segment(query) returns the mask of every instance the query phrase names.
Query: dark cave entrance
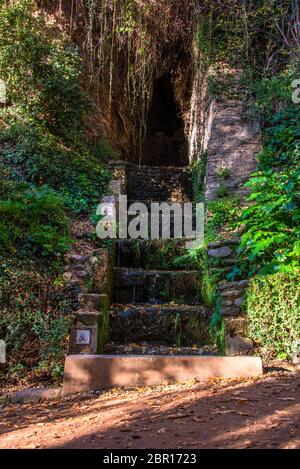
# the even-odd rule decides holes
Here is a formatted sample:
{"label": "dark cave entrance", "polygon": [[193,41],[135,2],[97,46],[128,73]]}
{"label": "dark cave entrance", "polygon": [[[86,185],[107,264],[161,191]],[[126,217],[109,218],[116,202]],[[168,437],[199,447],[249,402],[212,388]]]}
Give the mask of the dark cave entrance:
{"label": "dark cave entrance", "polygon": [[148,118],[147,131],[146,137],[142,149],[141,165],[166,166],[188,166],[188,143],[184,131],[184,122],[180,115],[180,110],[175,101],[173,86],[169,75],[164,75],[156,80],[153,90],[153,96]]}

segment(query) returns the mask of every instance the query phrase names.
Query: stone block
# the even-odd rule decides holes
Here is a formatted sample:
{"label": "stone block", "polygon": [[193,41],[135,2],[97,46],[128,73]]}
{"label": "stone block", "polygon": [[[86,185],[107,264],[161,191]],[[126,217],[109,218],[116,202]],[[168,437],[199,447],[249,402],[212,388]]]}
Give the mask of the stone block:
{"label": "stone block", "polygon": [[250,352],[253,348],[253,343],[247,336],[247,317],[239,317],[235,318],[224,318],[225,326],[225,336],[226,352],[228,355],[232,354]]}
{"label": "stone block", "polygon": [[92,312],[79,311],[77,314],[75,323],[71,330],[69,340],[69,354],[94,354],[99,353],[99,333],[101,325],[102,313]]}
{"label": "stone block", "polygon": [[235,306],[229,306],[227,307],[222,307],[220,312],[222,316],[239,316],[237,315],[241,314],[241,309]]}
{"label": "stone block", "polygon": [[35,403],[39,402],[43,400],[48,400],[59,399],[62,395],[62,388],[46,388],[38,387],[36,388],[29,388],[19,391],[17,391],[11,394],[10,399],[11,403],[15,404],[18,403]]}
{"label": "stone block", "polygon": [[230,298],[234,299],[239,297],[243,294],[241,290],[225,290],[221,292],[221,297],[226,299]]}
{"label": "stone block", "polygon": [[237,335],[234,337],[226,336],[225,341],[226,347],[226,351],[227,355],[231,355],[245,353],[251,351],[253,348],[253,342],[248,338],[242,337],[241,335]]}
{"label": "stone block", "polygon": [[107,308],[108,306],[108,296],[106,295],[92,294],[79,294],[78,298],[79,306],[80,311],[99,312],[103,311],[103,308]]}
{"label": "stone block", "polygon": [[216,258],[225,258],[231,256],[233,253],[232,249],[226,246],[224,246],[219,248],[211,250],[208,251],[208,256]]}
{"label": "stone block", "polygon": [[101,355],[95,356],[75,355],[66,357],[64,377],[63,392],[64,396],[77,393],[93,391],[98,389],[116,387],[130,387],[156,385],[167,383],[183,383],[194,379],[205,381],[211,378],[229,378],[252,377],[262,375],[263,371],[261,359],[257,357],[228,357],[194,356],[123,356]]}
{"label": "stone block", "polygon": [[106,294],[111,299],[112,287],[112,261],[110,253],[104,249],[99,249],[95,251],[91,259],[92,269],[92,280],[91,291],[96,294]]}

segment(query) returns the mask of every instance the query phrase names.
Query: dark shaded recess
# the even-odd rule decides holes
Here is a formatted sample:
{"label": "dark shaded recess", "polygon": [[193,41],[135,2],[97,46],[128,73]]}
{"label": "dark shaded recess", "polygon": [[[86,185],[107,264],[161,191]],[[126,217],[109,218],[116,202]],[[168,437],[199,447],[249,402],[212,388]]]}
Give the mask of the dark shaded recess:
{"label": "dark shaded recess", "polygon": [[184,130],[184,124],[183,120],[180,116],[180,110],[175,102],[173,86],[169,75],[164,75],[156,80],[154,85],[152,103],[149,112],[146,137],[142,150],[142,165],[165,166],[188,166],[188,145]]}

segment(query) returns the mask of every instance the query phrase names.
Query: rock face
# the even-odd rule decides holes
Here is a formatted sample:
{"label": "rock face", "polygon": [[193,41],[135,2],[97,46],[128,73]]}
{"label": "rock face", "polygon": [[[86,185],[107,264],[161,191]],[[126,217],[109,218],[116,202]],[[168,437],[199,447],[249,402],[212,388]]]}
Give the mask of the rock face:
{"label": "rock face", "polygon": [[[207,148],[207,166],[205,198],[207,201],[216,199],[218,194],[219,187],[225,187],[229,195],[244,198],[249,191],[242,186],[248,179],[251,173],[255,172],[257,168],[257,161],[256,156],[260,149],[260,130],[257,123],[251,123],[246,119],[247,109],[243,108],[241,101],[233,97],[219,96],[218,102],[214,102],[214,117],[210,124],[210,137]],[[240,96],[242,91],[239,84],[241,75],[241,71],[235,71],[235,76],[236,82],[231,84],[232,94],[236,96]]]}

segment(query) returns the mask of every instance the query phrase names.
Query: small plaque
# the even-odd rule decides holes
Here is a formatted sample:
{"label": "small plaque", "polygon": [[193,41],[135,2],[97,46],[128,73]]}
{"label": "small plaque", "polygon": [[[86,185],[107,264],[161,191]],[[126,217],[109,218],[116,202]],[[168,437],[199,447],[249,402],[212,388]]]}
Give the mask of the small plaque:
{"label": "small plaque", "polygon": [[91,340],[91,331],[89,330],[77,330],[76,333],[76,344],[79,345],[89,345]]}

